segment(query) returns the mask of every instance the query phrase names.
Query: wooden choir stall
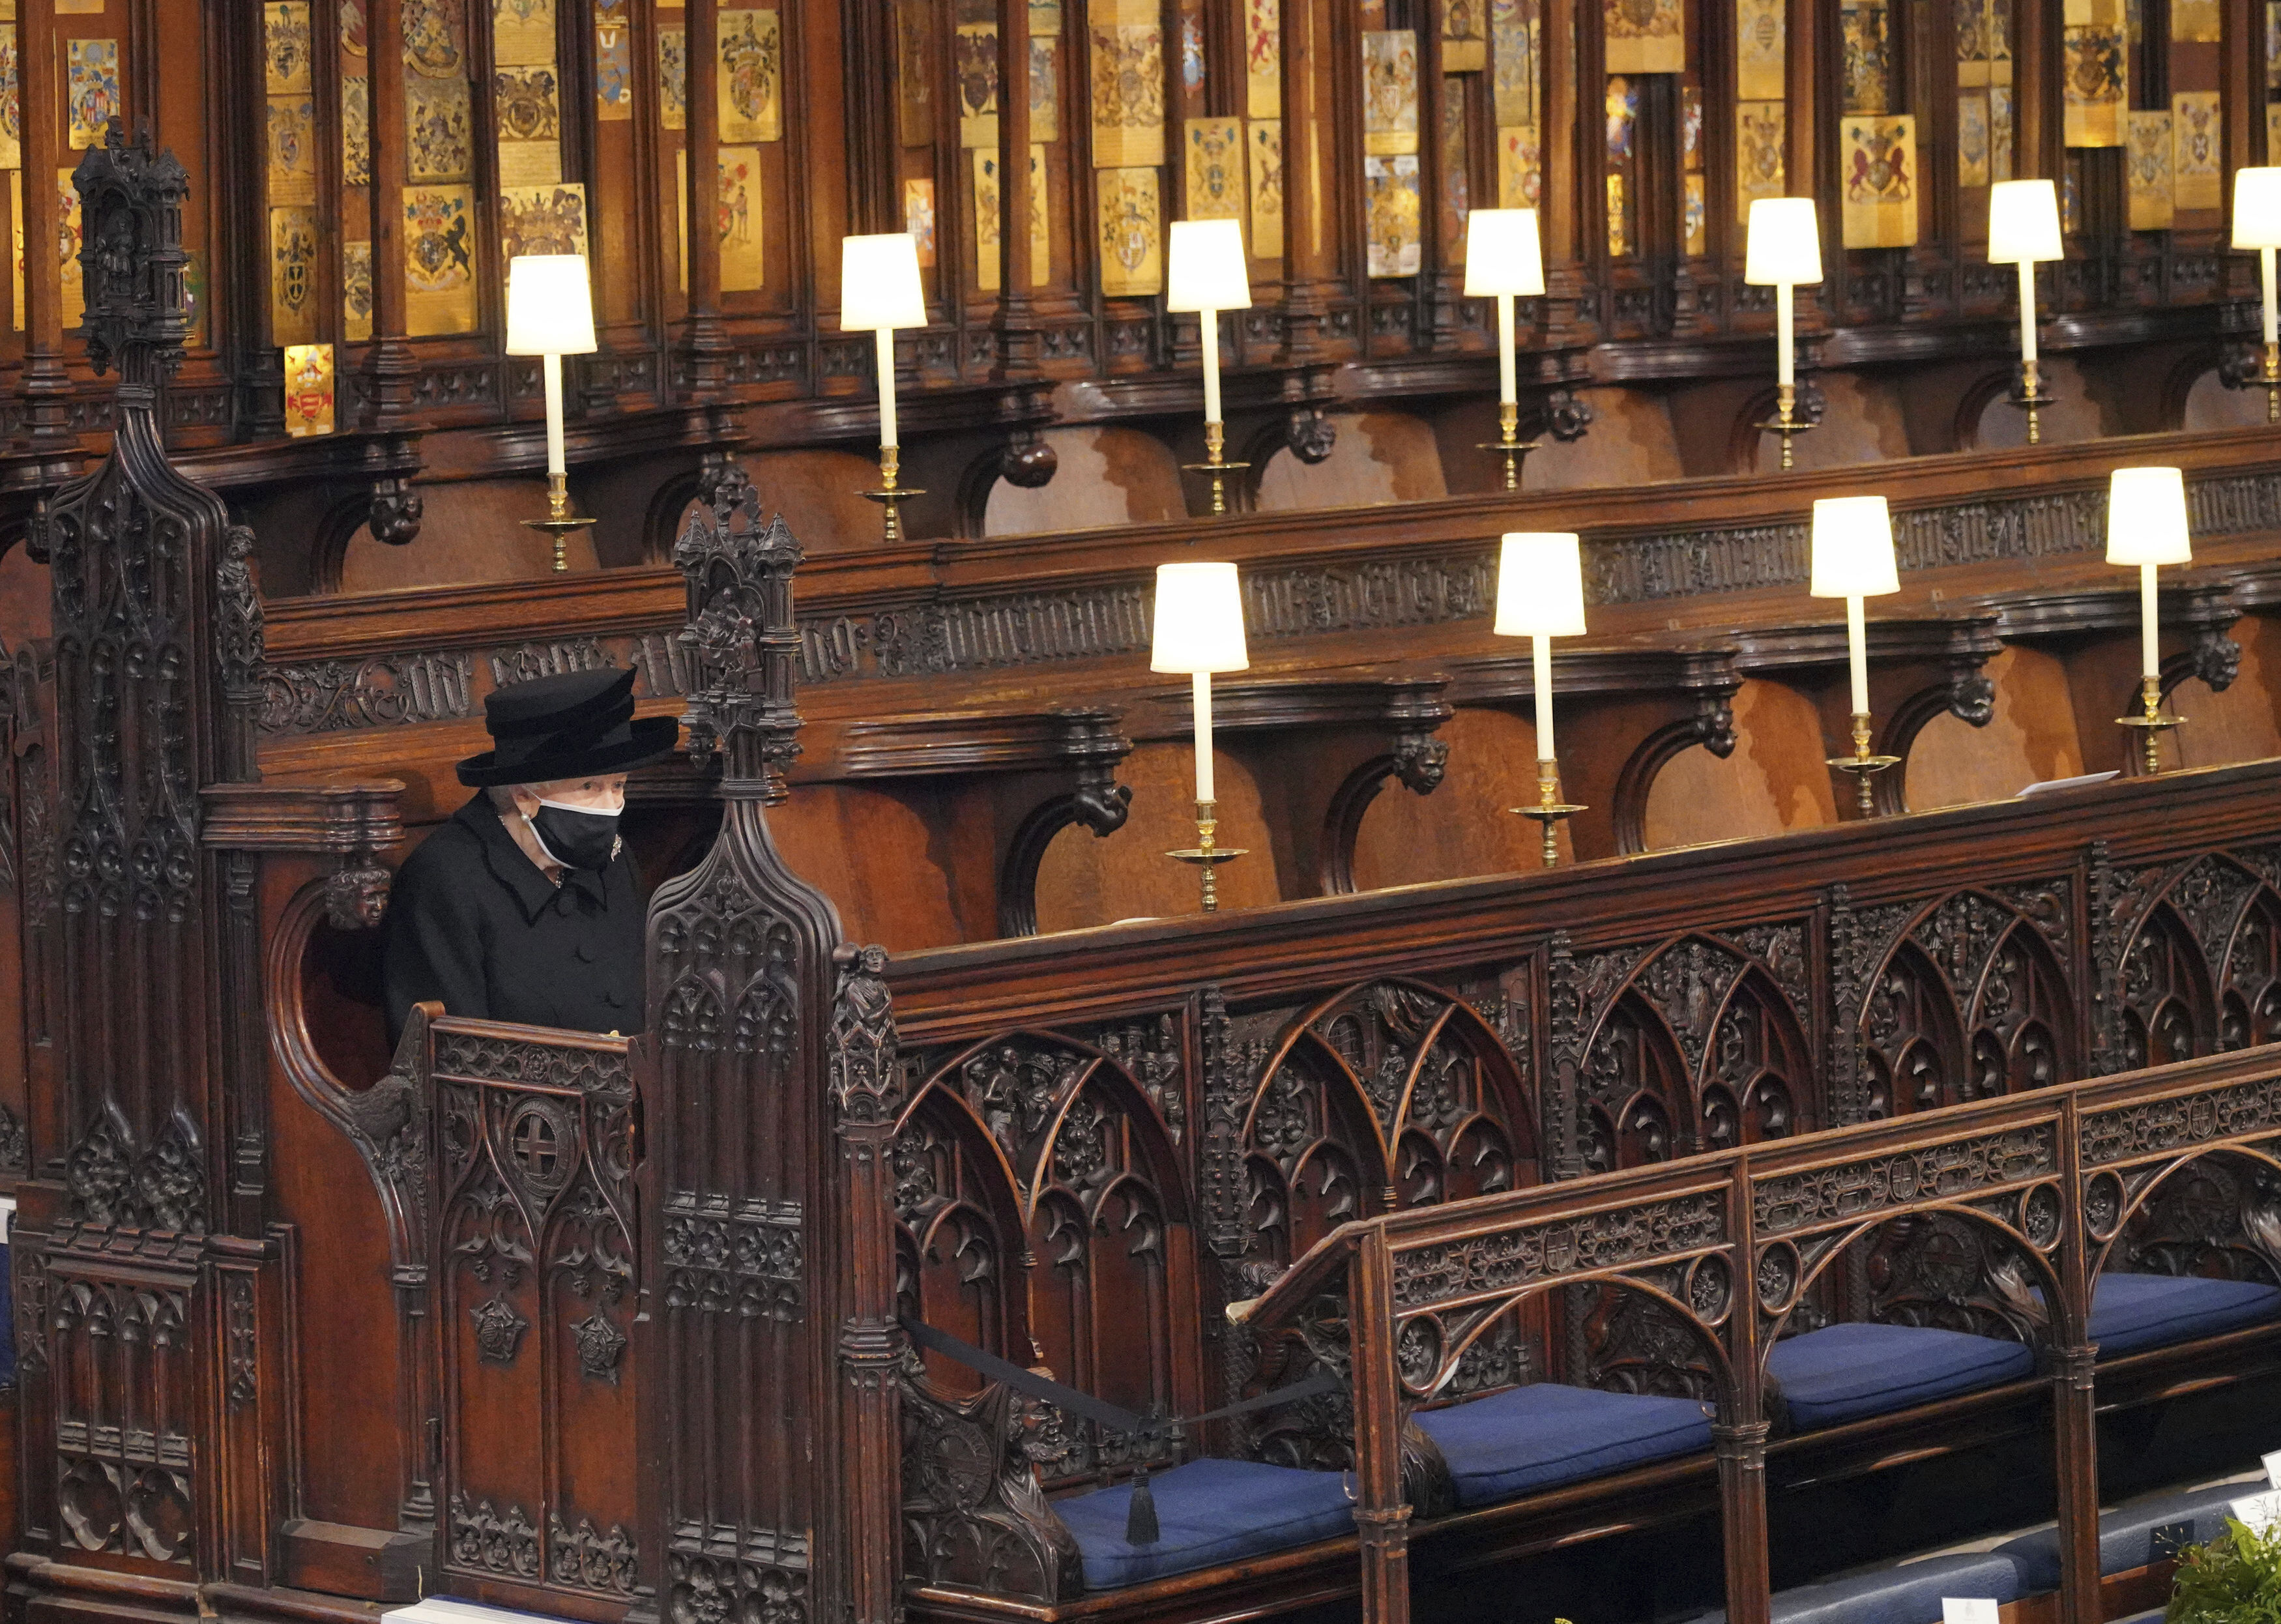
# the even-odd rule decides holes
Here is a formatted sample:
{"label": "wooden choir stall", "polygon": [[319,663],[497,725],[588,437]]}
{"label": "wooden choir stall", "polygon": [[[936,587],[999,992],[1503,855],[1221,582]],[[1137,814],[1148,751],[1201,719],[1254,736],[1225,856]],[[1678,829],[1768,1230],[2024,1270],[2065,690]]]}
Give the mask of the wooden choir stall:
{"label": "wooden choir stall", "polygon": [[[474,1624],[517,1613],[600,1624],[1930,1623],[1946,1596],[1991,1599],[2007,1624],[2139,1624],[2281,1444],[2281,596],[2280,0],[0,0],[0,176],[16,228],[0,357],[0,1194],[11,1198],[0,1504],[8,1624]],[[607,1033],[523,1025],[418,1002],[391,1044],[382,949],[404,862],[463,805],[489,699],[535,679],[611,669],[683,744],[629,776],[622,837],[646,892],[638,1017]]]}

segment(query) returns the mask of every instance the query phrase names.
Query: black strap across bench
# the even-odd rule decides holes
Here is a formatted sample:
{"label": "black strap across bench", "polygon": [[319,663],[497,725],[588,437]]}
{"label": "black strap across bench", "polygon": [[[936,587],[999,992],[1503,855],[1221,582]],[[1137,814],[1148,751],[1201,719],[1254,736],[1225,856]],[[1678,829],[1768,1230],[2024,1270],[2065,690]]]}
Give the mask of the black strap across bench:
{"label": "black strap across bench", "polygon": [[[915,1342],[1020,1392],[1097,1423],[1110,1432],[1141,1441],[1161,1437],[1179,1427],[1195,1425],[1343,1389],[1346,1382],[1327,1370],[1248,1399],[1193,1416],[1172,1419],[1153,1411],[1143,1415],[1058,1382],[906,1315],[899,1322]],[[1144,1458],[1135,1467],[1125,1538],[1133,1545],[1154,1543],[1161,1537]]]}

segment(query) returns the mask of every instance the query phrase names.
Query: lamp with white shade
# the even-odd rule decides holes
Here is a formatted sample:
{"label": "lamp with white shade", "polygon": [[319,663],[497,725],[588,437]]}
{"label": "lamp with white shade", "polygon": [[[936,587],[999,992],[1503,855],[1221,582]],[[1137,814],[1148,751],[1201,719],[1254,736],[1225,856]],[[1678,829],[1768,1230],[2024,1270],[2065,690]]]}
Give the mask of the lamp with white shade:
{"label": "lamp with white shade", "polygon": [[583,255],[529,255],[512,258],[507,269],[506,354],[541,357],[545,412],[549,516],[523,523],[553,537],[554,571],[568,571],[567,537],[592,524],[593,520],[571,514],[568,506],[561,357],[594,352],[597,348],[587,261]]}
{"label": "lamp with white shade", "polygon": [[1580,537],[1574,533],[1505,533],[1501,548],[1494,630],[1497,635],[1530,637],[1538,766],[1539,803],[1512,809],[1542,824],[1543,866],[1557,866],[1558,823],[1586,808],[1560,800],[1553,715],[1550,639],[1556,636],[1581,636],[1586,630],[1581,584]]}
{"label": "lamp with white shade", "polygon": [[1753,200],[1748,218],[1744,282],[1775,287],[1777,323],[1777,417],[1760,428],[1781,435],[1781,468],[1786,471],[1793,467],[1792,437],[1814,426],[1796,417],[1794,291],[1797,286],[1818,284],[1823,279],[1816,207],[1812,198],[1782,197]]}
{"label": "lamp with white shade", "polygon": [[2028,443],[2039,444],[2038,408],[2052,398],[2040,392],[2035,310],[2035,264],[2041,261],[2064,258],[2056,188],[2050,179],[1999,182],[1991,189],[1988,257],[1991,265],[2012,263],[2019,267],[2021,347],[2022,364],[2021,404],[2027,414]]}
{"label": "lamp with white shade", "polygon": [[2281,345],[2277,334],[2277,249],[2281,249],[2281,167],[2256,166],[2238,169],[2234,178],[2232,246],[2237,250],[2254,250],[2259,253],[2261,271],[2262,360],[2258,382],[2268,391],[2268,423],[2281,423]]}
{"label": "lamp with white shade", "polygon": [[1218,315],[1222,311],[1249,309],[1251,305],[1241,226],[1234,220],[1178,220],[1171,226],[1166,305],[1167,312],[1198,315],[1204,382],[1207,461],[1186,466],[1210,476],[1212,514],[1226,514],[1225,476],[1249,465],[1226,461],[1220,392]]}
{"label": "lamp with white shade", "polygon": [[1852,755],[1830,758],[1829,765],[1856,778],[1858,809],[1865,816],[1874,811],[1873,776],[1898,764],[1898,757],[1871,754],[1871,719],[1867,676],[1865,599],[1896,592],[1898,587],[1889,507],[1883,496],[1819,499],[1813,506],[1810,595],[1820,598],[1841,598],[1846,602]]}
{"label": "lamp with white shade", "polygon": [[2138,567],[2141,579],[2141,714],[2117,718],[2118,724],[2140,731],[2144,770],[2150,775],[2160,769],[2160,733],[2180,725],[2184,718],[2162,713],[2160,670],[2157,567],[2192,561],[2191,539],[2182,471],[2173,468],[2117,468],[2111,473],[2107,520],[2107,561],[2114,566]]}
{"label": "lamp with white shade", "polygon": [[1225,562],[1184,562],[1159,565],[1156,574],[1150,669],[1155,672],[1191,675],[1195,723],[1198,846],[1166,854],[1200,869],[1203,910],[1217,909],[1216,866],[1246,855],[1243,849],[1216,847],[1216,791],[1213,769],[1210,679],[1214,673],[1243,670],[1249,666],[1237,566]]}
{"label": "lamp with white shade", "polygon": [[883,505],[883,538],[891,545],[901,538],[899,505],[924,491],[899,486],[900,457],[895,396],[894,330],[925,326],[928,320],[915,239],[908,233],[850,236],[843,239],[840,327],[843,331],[870,331],[875,333],[879,398],[881,488],[860,493]]}
{"label": "lamp with white shade", "polygon": [[1504,490],[1518,491],[1521,461],[1535,445],[1518,441],[1517,374],[1514,298],[1542,296],[1545,290],[1538,219],[1535,209],[1473,209],[1467,217],[1465,292],[1466,298],[1494,298],[1496,305],[1500,390],[1499,401],[1500,439],[1477,447],[1498,452],[1503,457]]}

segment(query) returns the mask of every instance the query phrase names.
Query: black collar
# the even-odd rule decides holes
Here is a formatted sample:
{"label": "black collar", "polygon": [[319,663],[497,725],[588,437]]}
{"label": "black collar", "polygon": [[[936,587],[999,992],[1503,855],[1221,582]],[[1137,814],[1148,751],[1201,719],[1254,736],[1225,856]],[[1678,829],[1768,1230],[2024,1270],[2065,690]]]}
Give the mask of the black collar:
{"label": "black collar", "polygon": [[[486,863],[496,878],[514,896],[529,923],[535,923],[541,913],[556,903],[561,890],[514,840],[499,809],[493,805],[487,792],[480,792],[454,816],[478,837]],[[606,877],[577,870],[565,870],[564,885],[574,885],[598,902],[607,906]]]}

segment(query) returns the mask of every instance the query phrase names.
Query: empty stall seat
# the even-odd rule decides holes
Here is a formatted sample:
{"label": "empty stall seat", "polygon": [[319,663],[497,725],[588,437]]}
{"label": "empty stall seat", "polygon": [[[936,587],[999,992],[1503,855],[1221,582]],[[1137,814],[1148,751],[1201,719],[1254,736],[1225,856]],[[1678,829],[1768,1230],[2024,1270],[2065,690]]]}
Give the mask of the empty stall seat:
{"label": "empty stall seat", "polygon": [[2281,1316],[2281,1288],[2255,1282],[2185,1276],[2107,1272],[2097,1279],[2088,1334],[2106,1357],[2216,1334]]}
{"label": "empty stall seat", "polygon": [[1129,1482],[1055,1501],[1053,1507],[1079,1544],[1086,1589],[1108,1590],[1253,1558],[1350,1533],[1354,1530],[1351,1484],[1343,1473],[1309,1471],[1251,1462],[1209,1458],[1191,1461],[1150,1479],[1161,1538],[1140,1546],[1126,1543],[1125,1535],[1132,1493]]}
{"label": "empty stall seat", "polygon": [[[2099,1517],[2099,1573],[2104,1577],[2134,1571],[2174,1557],[2182,1546],[2208,1542],[2223,1533],[2231,1500],[2259,1490],[2257,1482],[2236,1482],[2184,1491],[2169,1491],[2125,1503]],[[1996,1548],[1994,1554],[2010,1558],[2020,1572],[2023,1594],[2033,1595],[2058,1589],[2061,1577],[2059,1538],[2055,1526],[2023,1535]],[[2156,1535],[2169,1531],[2180,1531],[2184,1537],[2157,1543]]]}
{"label": "empty stall seat", "polygon": [[1844,1323],[1780,1341],[1768,1355],[1767,1372],[1776,1380],[1793,1427],[1801,1430],[1835,1425],[2025,1377],[2035,1369],[2034,1353],[2022,1343],[1937,1329],[1870,1323]]}
{"label": "empty stall seat", "polygon": [[[1935,1558],[1878,1568],[1777,1593],[1772,1599],[1771,1618],[1775,1624],[1941,1624],[1945,1597],[1993,1599],[2000,1604],[2018,1599],[2023,1594],[2016,1565],[1992,1552]],[[1724,1609],[1699,1614],[1688,1624],[1725,1624]]]}
{"label": "empty stall seat", "polygon": [[1535,1490],[1604,1475],[1676,1455],[1710,1449],[1712,1406],[1690,1400],[1615,1393],[1540,1382],[1443,1408],[1415,1412],[1414,1422],[1437,1444],[1448,1464],[1461,1508],[1491,1504]]}

